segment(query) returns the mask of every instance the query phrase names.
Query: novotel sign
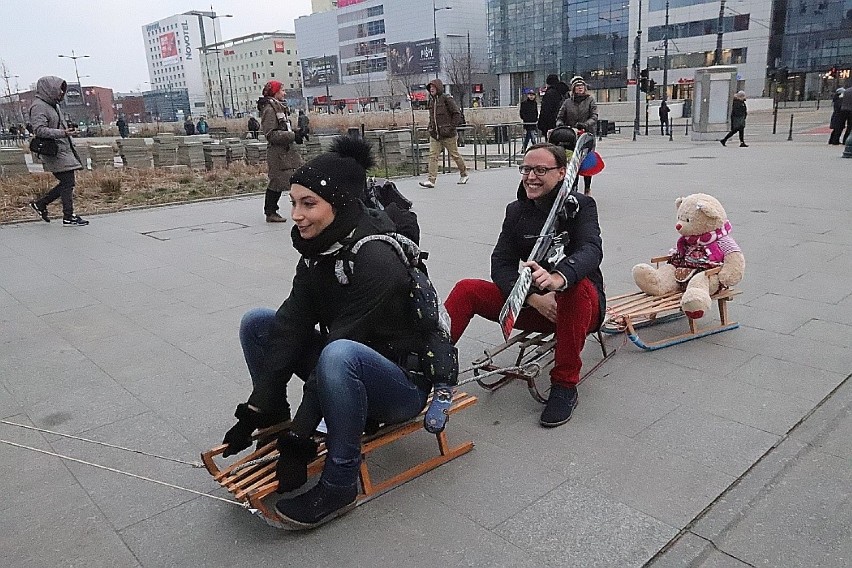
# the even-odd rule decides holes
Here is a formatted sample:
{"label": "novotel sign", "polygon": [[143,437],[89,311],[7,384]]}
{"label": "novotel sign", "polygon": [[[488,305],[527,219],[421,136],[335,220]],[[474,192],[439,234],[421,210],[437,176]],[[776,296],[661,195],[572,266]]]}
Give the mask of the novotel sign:
{"label": "novotel sign", "polygon": [[189,25],[187,21],[183,21],[181,25],[183,33],[184,52],[186,60],[193,60],[193,51],[191,45],[189,29]]}

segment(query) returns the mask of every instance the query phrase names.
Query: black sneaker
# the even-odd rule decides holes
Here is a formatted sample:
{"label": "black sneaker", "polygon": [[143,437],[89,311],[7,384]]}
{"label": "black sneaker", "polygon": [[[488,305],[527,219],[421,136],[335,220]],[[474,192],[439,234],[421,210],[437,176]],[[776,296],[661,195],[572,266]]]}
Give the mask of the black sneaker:
{"label": "black sneaker", "polygon": [[63,218],[63,225],[68,226],[84,226],[89,224],[89,222],[76,215],[73,215],[69,218]]}
{"label": "black sneaker", "polygon": [[569,421],[578,403],[578,395],[576,387],[567,387],[553,384],[551,387],[549,398],[545,408],[540,417],[540,424],[544,427],[557,427]]}
{"label": "black sneaker", "polygon": [[297,530],[312,529],[348,512],[356,506],[358,490],[356,484],[349,487],[337,487],[326,484],[322,479],[312,489],[296,497],[280,499],[276,504],[275,508],[282,521],[288,529]]}
{"label": "black sneaker", "polygon": [[50,222],[50,217],[49,219],[47,208],[45,207],[41,207],[34,201],[30,201],[29,205],[41,218],[44,222]]}

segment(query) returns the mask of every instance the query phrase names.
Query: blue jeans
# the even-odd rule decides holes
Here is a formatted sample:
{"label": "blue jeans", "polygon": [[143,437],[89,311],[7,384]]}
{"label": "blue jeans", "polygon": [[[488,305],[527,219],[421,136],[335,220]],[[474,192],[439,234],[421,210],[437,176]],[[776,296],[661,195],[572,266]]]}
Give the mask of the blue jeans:
{"label": "blue jeans", "polygon": [[526,149],[528,145],[536,144],[536,137],[535,130],[525,130],[525,135],[524,140],[522,146],[522,151]]}
{"label": "blue jeans", "polygon": [[429,392],[416,386],[408,377],[405,371],[397,365],[366,345],[350,340],[341,339],[331,342],[323,349],[315,369],[320,406],[328,428],[326,443],[328,452],[322,476],[323,481],[329,485],[350,487],[357,482],[361,457],[361,438],[367,418],[383,423],[397,423],[406,421],[416,416],[425,407]]}
{"label": "blue jeans", "polygon": [[248,400],[249,404],[266,413],[278,415],[287,407],[287,384],[294,372],[303,380],[307,380],[316,363],[322,344],[322,339],[318,331],[312,336],[302,356],[293,369],[286,370],[277,376],[271,376],[265,372],[265,361],[270,348],[268,341],[277,311],[267,308],[254,308],[245,313],[241,321],[239,336],[246,363],[253,385],[253,391]]}

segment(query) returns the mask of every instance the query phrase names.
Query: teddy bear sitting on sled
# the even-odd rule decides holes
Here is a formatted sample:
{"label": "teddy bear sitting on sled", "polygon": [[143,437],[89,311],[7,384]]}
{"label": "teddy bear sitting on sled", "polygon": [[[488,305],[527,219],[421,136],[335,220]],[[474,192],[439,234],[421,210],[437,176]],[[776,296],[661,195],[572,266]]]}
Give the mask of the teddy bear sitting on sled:
{"label": "teddy bear sitting on sled", "polygon": [[[681,309],[690,319],[699,319],[707,313],[711,305],[711,296],[724,287],[730,288],[739,283],[744,275],[745,263],[744,256],[734,239],[730,236],[731,226],[724,209],[718,199],[706,194],[698,193],[676,199],[677,217],[676,229],[681,235],[675,248],[670,251],[671,258],[668,263],[658,268],[644,263],[633,266],[632,273],[635,283],[645,293],[656,297],[682,290]],[[708,276],[706,271],[720,266],[719,272]]]}

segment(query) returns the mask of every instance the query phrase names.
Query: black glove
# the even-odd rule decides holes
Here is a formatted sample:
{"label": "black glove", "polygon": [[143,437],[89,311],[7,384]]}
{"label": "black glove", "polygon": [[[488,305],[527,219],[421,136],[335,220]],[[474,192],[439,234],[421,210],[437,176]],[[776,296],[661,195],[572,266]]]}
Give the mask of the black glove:
{"label": "black glove", "polygon": [[250,409],[248,403],[241,403],[236,407],[235,416],[239,421],[225,435],[223,443],[228,444],[228,448],[222,453],[223,457],[228,457],[236,454],[249,447],[253,443],[252,435],[255,430],[268,427],[290,419],[289,406],[285,405],[276,413],[264,413]]}
{"label": "black glove", "polygon": [[279,456],[276,469],[276,477],[278,481],[277,493],[282,493],[295,490],[307,482],[307,465],[317,457],[318,445],[314,440],[297,436],[292,431],[287,431],[279,437],[277,445]]}

